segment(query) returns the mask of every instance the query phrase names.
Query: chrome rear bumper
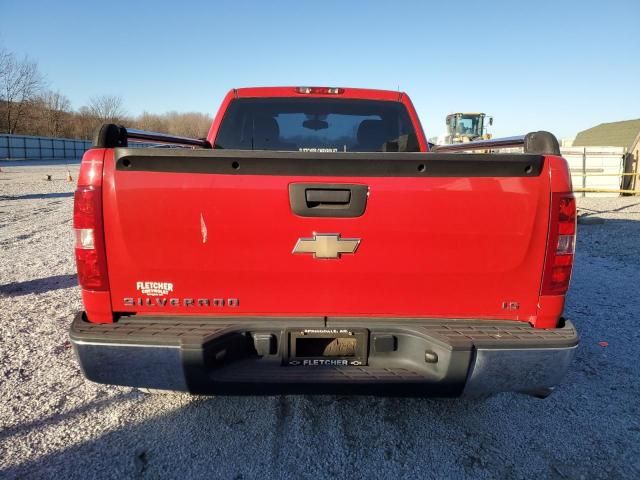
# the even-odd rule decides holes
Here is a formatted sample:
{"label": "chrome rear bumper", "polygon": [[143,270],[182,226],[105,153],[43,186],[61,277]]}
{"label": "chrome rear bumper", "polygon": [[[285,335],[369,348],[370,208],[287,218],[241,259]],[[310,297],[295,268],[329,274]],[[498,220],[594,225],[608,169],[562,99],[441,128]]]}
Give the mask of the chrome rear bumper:
{"label": "chrome rear bumper", "polygon": [[[249,318],[131,317],[112,324],[90,324],[78,313],[72,324],[70,334],[82,370],[88,379],[100,383],[208,394],[345,393],[355,394],[473,396],[507,391],[536,392],[551,388],[562,381],[578,345],[578,333],[568,320],[561,328],[546,330],[533,329],[526,323],[505,321],[353,318]],[[293,326],[299,329],[357,328],[366,329],[368,336],[367,360],[362,365],[296,366],[287,361],[290,333]]]}

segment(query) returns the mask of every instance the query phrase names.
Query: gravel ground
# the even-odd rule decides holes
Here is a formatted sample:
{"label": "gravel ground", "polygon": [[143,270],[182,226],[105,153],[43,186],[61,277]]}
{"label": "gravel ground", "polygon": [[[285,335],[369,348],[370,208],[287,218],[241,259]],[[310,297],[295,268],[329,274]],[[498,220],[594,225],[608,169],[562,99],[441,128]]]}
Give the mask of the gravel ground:
{"label": "gravel ground", "polygon": [[[318,396],[227,397],[149,396],[127,388],[102,386],[84,381],[68,342],[67,331],[73,312],[82,308],[72,258],[71,220],[73,184],[65,181],[65,168],[41,166],[0,167],[0,478],[204,477],[230,479],[273,478],[640,478],[640,331],[638,321],[640,198],[579,199],[579,206],[586,215],[606,219],[604,224],[581,225],[573,284],[566,313],[581,330],[582,342],[567,381],[547,400],[506,393],[484,400],[399,399],[389,398]],[[46,173],[54,174],[52,182],[43,180]],[[71,167],[75,179],[78,165]]]}

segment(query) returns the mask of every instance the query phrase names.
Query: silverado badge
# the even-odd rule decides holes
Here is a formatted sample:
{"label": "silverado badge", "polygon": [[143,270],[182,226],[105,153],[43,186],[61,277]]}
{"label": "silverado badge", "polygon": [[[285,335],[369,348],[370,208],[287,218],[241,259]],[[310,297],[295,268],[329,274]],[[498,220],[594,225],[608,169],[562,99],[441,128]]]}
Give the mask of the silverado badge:
{"label": "silverado badge", "polygon": [[335,259],[340,258],[341,254],[348,253],[354,254],[359,245],[361,239],[341,239],[339,234],[322,234],[314,233],[313,238],[300,238],[295,245],[292,253],[312,253],[314,258],[325,259]]}

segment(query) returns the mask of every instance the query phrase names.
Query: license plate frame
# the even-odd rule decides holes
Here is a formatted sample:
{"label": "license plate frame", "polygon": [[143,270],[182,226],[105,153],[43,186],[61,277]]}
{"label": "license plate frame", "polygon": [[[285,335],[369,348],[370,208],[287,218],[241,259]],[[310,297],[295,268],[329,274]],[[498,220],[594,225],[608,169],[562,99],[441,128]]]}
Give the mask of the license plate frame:
{"label": "license plate frame", "polygon": [[[337,328],[309,328],[307,329],[289,329],[287,332],[287,353],[284,360],[284,364],[290,366],[323,367],[332,367],[363,366],[367,365],[368,343],[369,337],[367,329]],[[350,339],[355,339],[355,347],[352,355],[345,356],[337,355],[312,355],[301,354],[298,344],[298,339],[311,340],[330,340],[339,338]]]}

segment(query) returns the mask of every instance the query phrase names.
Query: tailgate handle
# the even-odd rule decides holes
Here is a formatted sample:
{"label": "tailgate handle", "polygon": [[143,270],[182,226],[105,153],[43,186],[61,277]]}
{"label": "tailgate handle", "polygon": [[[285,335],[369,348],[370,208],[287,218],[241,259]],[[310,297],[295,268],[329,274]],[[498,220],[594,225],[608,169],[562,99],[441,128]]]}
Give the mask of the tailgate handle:
{"label": "tailgate handle", "polygon": [[306,217],[358,217],[364,213],[367,201],[368,185],[346,184],[293,183],[289,187],[290,207],[295,214]]}
{"label": "tailgate handle", "polygon": [[307,206],[311,207],[318,206],[321,204],[342,205],[349,204],[351,197],[351,191],[347,189],[322,189],[310,188],[305,190]]}

